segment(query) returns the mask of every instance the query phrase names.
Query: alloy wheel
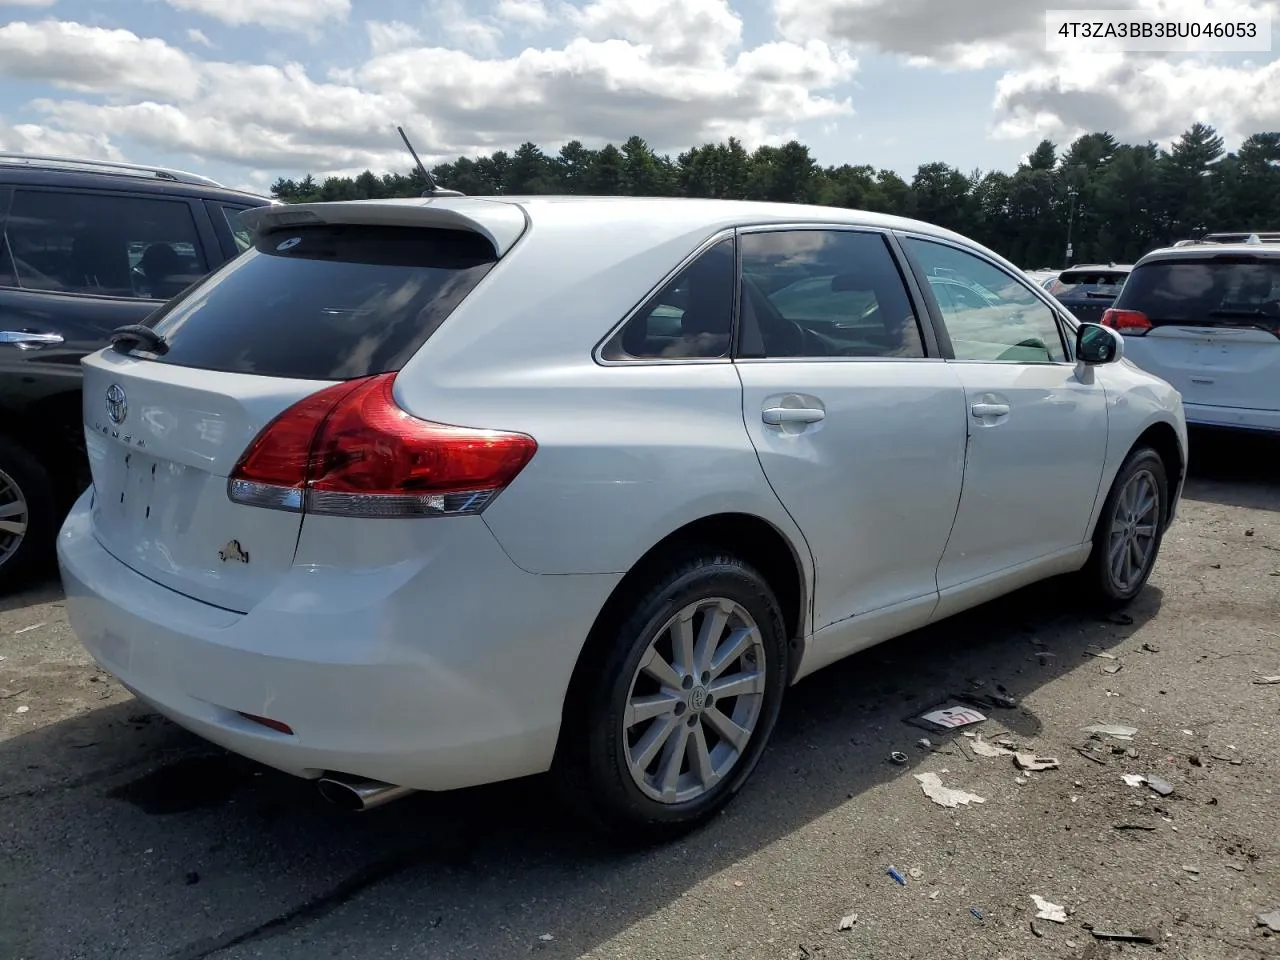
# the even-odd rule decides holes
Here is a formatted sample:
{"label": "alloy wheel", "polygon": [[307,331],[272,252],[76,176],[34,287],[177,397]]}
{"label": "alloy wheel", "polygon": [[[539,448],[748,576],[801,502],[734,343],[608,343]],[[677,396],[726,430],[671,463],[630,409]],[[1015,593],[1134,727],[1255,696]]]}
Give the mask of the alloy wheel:
{"label": "alloy wheel", "polygon": [[8,562],[19,550],[25,538],[29,522],[29,507],[26,497],[17,482],[5,472],[0,471],[0,567]]}
{"label": "alloy wheel", "polygon": [[1160,497],[1156,478],[1152,472],[1144,469],[1136,472],[1129,478],[1116,500],[1108,544],[1108,568],[1116,588],[1122,593],[1127,593],[1140,583],[1147,572],[1155,551],[1159,525]]}

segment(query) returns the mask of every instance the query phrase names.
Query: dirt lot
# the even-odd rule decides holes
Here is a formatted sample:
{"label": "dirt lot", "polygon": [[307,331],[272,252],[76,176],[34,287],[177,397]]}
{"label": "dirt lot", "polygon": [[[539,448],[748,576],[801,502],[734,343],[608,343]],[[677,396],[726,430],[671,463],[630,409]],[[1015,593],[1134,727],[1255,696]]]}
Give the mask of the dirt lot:
{"label": "dirt lot", "polygon": [[[606,850],[565,820],[541,779],[444,796],[416,796],[368,814],[347,815],[322,803],[310,785],[229,757],[149,714],[90,662],[70,635],[55,584],[0,603],[0,960],[322,958],[713,958],[1043,958],[1152,954],[1185,958],[1280,957],[1280,938],[1256,924],[1255,914],[1280,908],[1280,686],[1254,682],[1280,673],[1280,449],[1273,445],[1195,436],[1195,475],[1150,587],[1131,610],[1132,624],[1080,614],[1069,583],[1049,583],[838,664],[792,689],[771,749],[747,790],[722,818],[679,845],[637,854]],[[971,757],[974,739],[933,736],[934,753],[916,746],[925,733],[902,720],[952,693],[998,690],[1018,698],[1017,709],[991,709],[979,733],[1061,760],[1059,770],[1021,774],[1009,757]],[[927,799],[914,775],[930,772],[986,801],[948,810]],[[1096,722],[1137,727],[1133,741],[1092,741],[1096,760],[1078,753]],[[1163,778],[1174,789],[1169,797],[1123,782],[1123,773]],[[1066,908],[1066,923],[1037,920],[1033,894]],[[1147,932],[1155,943],[1128,945],[1094,938],[1112,932]],[[852,930],[838,931],[841,917],[857,913]],[[905,766],[887,761],[892,750],[908,754]]]}

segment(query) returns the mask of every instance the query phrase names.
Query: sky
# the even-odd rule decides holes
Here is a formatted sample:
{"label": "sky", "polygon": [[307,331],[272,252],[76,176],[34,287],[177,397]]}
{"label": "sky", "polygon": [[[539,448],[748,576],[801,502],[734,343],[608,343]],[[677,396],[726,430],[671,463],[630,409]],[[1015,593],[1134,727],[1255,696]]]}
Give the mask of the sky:
{"label": "sky", "polygon": [[[1123,142],[1169,142],[1196,120],[1215,126],[1231,148],[1251,132],[1280,130],[1280,52],[1171,54],[1045,49],[1045,10],[1093,8],[1103,0],[401,0],[0,0],[0,150],[146,162],[187,169],[263,194],[277,177],[405,170],[411,165],[394,129],[403,124],[427,163],[536,143],[551,152],[575,138],[592,147],[638,134],[664,154],[737,135],[748,147],[800,139],[823,165],[855,162],[893,169],[909,179],[920,164],[941,160],[963,170],[1013,169],[1043,136],[1064,145],[1081,132],[1108,130]],[[1207,11],[1266,10],[1279,23],[1276,0],[1107,0],[1109,9],[1159,9],[1172,18],[1197,19]]]}

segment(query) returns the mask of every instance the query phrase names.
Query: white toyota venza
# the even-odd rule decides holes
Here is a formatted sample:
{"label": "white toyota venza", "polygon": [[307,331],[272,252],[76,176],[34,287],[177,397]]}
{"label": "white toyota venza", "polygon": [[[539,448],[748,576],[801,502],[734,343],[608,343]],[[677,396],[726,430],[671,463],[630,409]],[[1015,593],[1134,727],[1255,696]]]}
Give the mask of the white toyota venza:
{"label": "white toyota venza", "polygon": [[923,223],[834,208],[694,200],[551,198],[433,198],[267,207],[249,213],[253,247],[84,362],[84,417],[93,481],[63,525],[58,548],[72,626],[93,657],[141,699],[201,737],[288,773],[317,780],[331,800],[364,809],[414,790],[447,790],[553,770],[598,822],[634,838],[660,838],[704,820],[739,790],[759,761],[789,685],[836,660],[1038,580],[1075,571],[1102,602],[1126,603],[1144,587],[1181,494],[1188,444],[1179,393],[1126,360],[1116,331],[1077,322],[1012,264],[961,236]]}

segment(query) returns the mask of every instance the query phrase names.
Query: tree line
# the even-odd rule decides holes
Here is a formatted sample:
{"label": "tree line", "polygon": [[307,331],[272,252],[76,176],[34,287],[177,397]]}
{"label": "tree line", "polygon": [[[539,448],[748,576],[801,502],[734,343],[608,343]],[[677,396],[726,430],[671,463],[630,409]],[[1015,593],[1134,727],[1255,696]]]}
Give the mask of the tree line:
{"label": "tree line", "polygon": [[[591,150],[575,139],[551,155],[529,141],[514,150],[439,164],[430,171],[438,184],[473,196],[549,194],[663,196],[765,200],[856,208],[916,218],[966,234],[1026,268],[1063,267],[1069,235],[1073,248],[1072,262],[1131,262],[1154,247],[1215,230],[1280,230],[1280,132],[1255,133],[1230,153],[1213,127],[1196,122],[1165,150],[1153,143],[1123,144],[1108,132],[1081,135],[1064,150],[1046,139],[1011,173],[975,170],[967,174],[944,162],[923,163],[909,182],[893,171],[864,165],[821,166],[802,142],[746,150],[737,139],[692,148],[674,157],[657,153],[639,136]],[[272,194],[287,203],[419,196],[427,185],[419,171],[379,176],[368,170],[353,178],[277,179]]]}

